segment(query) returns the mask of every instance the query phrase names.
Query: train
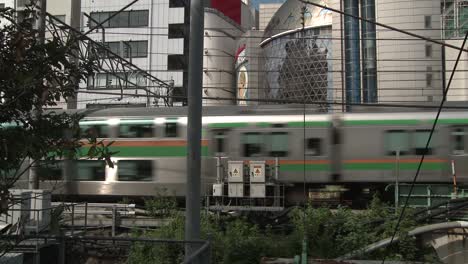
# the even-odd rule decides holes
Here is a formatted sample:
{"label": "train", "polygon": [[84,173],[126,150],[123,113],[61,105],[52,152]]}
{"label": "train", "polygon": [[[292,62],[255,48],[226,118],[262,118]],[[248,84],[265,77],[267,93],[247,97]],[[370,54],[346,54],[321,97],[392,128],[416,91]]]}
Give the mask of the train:
{"label": "train", "polygon": [[[221,156],[224,161],[265,161],[269,164],[278,163],[277,181],[285,185],[285,194],[291,201],[300,200],[305,188],[314,189],[330,185],[338,185],[356,195],[372,188],[383,188],[397,180],[401,183],[412,182],[422,155],[426,154],[417,183],[437,183],[452,184],[455,169],[459,182],[468,178],[468,164],[467,160],[468,146],[468,112],[446,111],[441,114],[429,148],[425,148],[436,114],[432,111],[356,113],[318,113],[299,105],[271,105],[267,106],[232,106],[204,107],[202,122],[202,186],[208,186],[217,180],[217,161]],[[64,183],[68,188],[56,188],[55,193],[82,196],[107,197],[136,197],[153,196],[160,190],[183,198],[186,189],[187,107],[167,108],[112,108],[88,111],[80,125],[82,130],[106,141],[113,141],[111,151],[117,152],[112,158],[113,168],[98,160],[79,160],[74,163],[76,173],[72,177],[63,175],[63,165],[47,166],[38,170],[42,186],[49,189],[51,184]],[[210,193],[210,187],[204,187],[204,193]]]}

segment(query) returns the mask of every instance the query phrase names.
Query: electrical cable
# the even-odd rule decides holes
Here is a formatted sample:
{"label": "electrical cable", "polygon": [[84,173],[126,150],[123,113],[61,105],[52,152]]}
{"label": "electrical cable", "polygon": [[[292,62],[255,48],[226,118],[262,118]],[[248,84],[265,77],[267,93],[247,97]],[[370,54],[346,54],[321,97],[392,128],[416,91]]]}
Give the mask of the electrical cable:
{"label": "electrical cable", "polygon": [[[444,91],[443,98],[440,103],[437,114],[433,123],[425,148],[425,150],[421,157],[416,173],[410,186],[410,188],[403,207],[398,219],[389,244],[390,245],[392,244],[398,231],[399,227],[404,216],[405,211],[409,203],[409,200],[412,194],[415,184],[417,180],[428,149],[437,124],[444,104],[446,100],[447,92],[449,91],[450,87],[452,81],[460,58],[464,49],[468,36],[468,31],[467,31],[462,45],[452,71],[447,87]],[[386,263],[385,262],[386,255],[385,254],[382,260],[382,264]]]}

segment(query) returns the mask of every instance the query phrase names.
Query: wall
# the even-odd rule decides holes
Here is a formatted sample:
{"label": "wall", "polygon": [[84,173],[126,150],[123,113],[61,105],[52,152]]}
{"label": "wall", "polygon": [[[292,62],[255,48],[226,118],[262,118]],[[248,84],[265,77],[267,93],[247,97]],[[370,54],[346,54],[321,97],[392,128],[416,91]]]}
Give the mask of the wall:
{"label": "wall", "polygon": [[[468,62],[468,54],[464,51],[461,56],[449,90],[447,96],[447,101],[468,101]],[[448,47],[445,48],[446,56],[446,86],[449,80],[456,60],[458,56],[459,51]],[[454,45],[460,47],[464,41],[461,39],[452,39],[444,41],[448,44]],[[467,46],[465,43],[465,50]]]}
{"label": "wall", "polygon": [[217,98],[215,97],[233,99],[229,100],[203,99],[204,106],[216,105],[223,105],[234,104],[235,92],[233,88],[234,84],[234,58],[236,50],[237,39],[243,32],[241,28],[235,22],[218,11],[213,9],[205,9],[204,52],[203,97]]}
{"label": "wall", "polygon": [[[141,0],[134,4],[129,10],[149,10],[149,20],[148,27],[130,28],[106,28],[106,41],[111,41],[148,40],[148,56],[145,58],[134,58],[132,63],[158,78],[165,81],[174,80],[174,86],[182,86],[183,78],[183,71],[167,71],[167,62],[168,54],[183,54],[183,39],[168,39],[168,24],[184,22],[184,8],[169,8],[169,1],[149,0]],[[122,100],[118,100],[121,96],[82,94],[78,97],[79,101],[79,108],[85,108],[86,104],[93,103],[146,104],[148,99],[142,97],[138,98],[130,97],[126,97]],[[82,12],[90,13],[94,11],[117,11],[132,1],[129,0],[109,1],[107,0],[82,0]],[[89,36],[96,41],[101,41],[102,32],[92,32]],[[148,88],[155,92],[160,91],[157,87]],[[126,93],[130,93],[135,94],[136,90],[129,89]],[[120,93],[120,90],[107,90],[105,91]],[[86,25],[87,19],[83,18],[83,24]],[[162,106],[162,99],[157,102]],[[105,100],[103,99],[112,97],[112,99]],[[139,93],[144,94],[140,89]],[[147,84],[151,86],[154,84]]]}

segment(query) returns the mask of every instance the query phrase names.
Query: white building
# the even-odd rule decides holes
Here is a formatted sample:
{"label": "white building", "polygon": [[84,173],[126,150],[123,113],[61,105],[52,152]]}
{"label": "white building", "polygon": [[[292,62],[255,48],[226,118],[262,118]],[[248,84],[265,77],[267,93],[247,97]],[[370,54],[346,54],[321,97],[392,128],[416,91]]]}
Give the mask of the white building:
{"label": "white building", "polygon": [[282,3],[260,3],[259,6],[259,30],[265,30],[265,29],[273,16],[276,12],[282,5]]}

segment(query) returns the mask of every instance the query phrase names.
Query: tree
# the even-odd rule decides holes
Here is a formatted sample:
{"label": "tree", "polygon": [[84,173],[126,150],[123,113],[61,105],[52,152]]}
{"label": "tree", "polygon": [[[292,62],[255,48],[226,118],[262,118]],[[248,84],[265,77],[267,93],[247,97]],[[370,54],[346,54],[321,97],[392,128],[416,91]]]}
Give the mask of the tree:
{"label": "tree", "polygon": [[[62,159],[90,158],[105,159],[111,167],[110,153],[105,143],[90,137],[84,140],[80,139],[80,135],[78,123],[84,114],[46,110],[55,106],[59,99],[69,100],[75,96],[77,84],[81,81],[86,82],[88,76],[96,70],[97,64],[93,59],[81,60],[77,63],[73,61],[79,48],[78,39],[73,37],[66,40],[61,39],[53,34],[46,39],[45,44],[39,41],[39,32],[32,27],[37,18],[33,7],[28,6],[24,12],[25,18],[21,21],[16,21],[14,10],[7,8],[0,9],[0,18],[9,22],[0,32],[0,105],[0,199],[1,203],[0,214],[5,213],[7,206],[11,199],[8,191],[23,174],[40,163],[51,162]],[[88,146],[83,154],[83,145]],[[70,136],[64,136],[66,132]]]}

